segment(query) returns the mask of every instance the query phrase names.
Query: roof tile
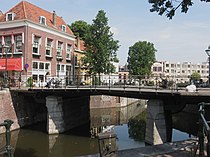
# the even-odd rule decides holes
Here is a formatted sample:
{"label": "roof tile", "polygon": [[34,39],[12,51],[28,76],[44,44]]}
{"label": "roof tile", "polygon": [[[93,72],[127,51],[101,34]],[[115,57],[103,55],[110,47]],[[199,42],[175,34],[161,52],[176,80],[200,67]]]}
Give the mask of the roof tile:
{"label": "roof tile", "polygon": [[56,28],[58,30],[62,31],[61,26],[64,25],[66,26],[66,33],[73,35],[73,33],[62,18],[56,15],[56,26],[53,25],[53,11],[52,13],[45,10],[26,1],[22,1],[16,5],[7,12],[1,16],[0,17],[0,22],[6,21],[6,14],[11,12],[15,13],[14,21],[15,20],[27,19],[32,21],[36,23],[39,23],[39,20],[40,16],[44,16],[46,19],[46,25],[52,28]]}

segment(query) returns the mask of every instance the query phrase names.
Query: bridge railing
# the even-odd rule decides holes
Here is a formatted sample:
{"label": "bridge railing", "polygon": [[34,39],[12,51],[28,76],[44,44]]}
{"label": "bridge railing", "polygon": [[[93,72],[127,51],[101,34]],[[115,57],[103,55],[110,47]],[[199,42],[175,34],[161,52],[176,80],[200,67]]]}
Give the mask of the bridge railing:
{"label": "bridge railing", "polygon": [[[185,89],[186,86],[191,84],[193,82],[192,81],[189,76],[184,76],[180,77],[176,76],[157,76],[153,75],[149,76],[131,75],[118,74],[114,75],[107,75],[103,74],[99,75],[91,75],[88,74],[84,75],[61,75],[57,76],[49,75],[44,76],[38,79],[38,78],[29,77],[24,80],[25,79],[19,80],[21,79],[11,79],[7,81],[9,87],[24,88],[22,87],[37,88],[82,88],[80,87],[93,88],[129,88],[148,89],[160,90],[163,89],[170,89],[173,91],[177,91],[181,89]],[[201,87],[205,87],[208,85],[204,82],[199,80],[200,81],[194,81],[194,83],[198,88]]]}
{"label": "bridge railing", "polygon": [[[204,157],[205,155],[204,156],[205,145],[206,143],[206,147],[207,157],[210,157],[210,128],[209,124],[210,122],[206,120],[205,113],[205,109],[208,105],[210,108],[210,103],[206,103],[202,102],[198,104],[199,108],[199,121],[198,136],[199,140],[198,142],[198,146],[195,152],[196,153],[199,146],[199,157]],[[207,139],[207,144],[205,141],[205,136]]]}

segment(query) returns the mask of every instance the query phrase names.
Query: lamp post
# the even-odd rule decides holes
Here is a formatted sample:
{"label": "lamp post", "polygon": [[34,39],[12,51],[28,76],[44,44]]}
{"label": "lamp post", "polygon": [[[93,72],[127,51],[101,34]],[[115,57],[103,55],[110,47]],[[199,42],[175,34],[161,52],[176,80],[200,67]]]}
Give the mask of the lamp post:
{"label": "lamp post", "polygon": [[4,48],[3,46],[4,50],[5,54],[6,52],[5,61],[5,70],[6,74],[5,72],[5,77],[4,81],[6,89],[8,86],[8,67],[7,60],[8,62],[7,58],[8,59],[7,53],[8,55],[9,47],[10,46],[4,45]]}
{"label": "lamp post", "polygon": [[208,47],[205,51],[208,56],[209,69],[208,80],[208,85],[210,85],[210,46],[208,46]]}

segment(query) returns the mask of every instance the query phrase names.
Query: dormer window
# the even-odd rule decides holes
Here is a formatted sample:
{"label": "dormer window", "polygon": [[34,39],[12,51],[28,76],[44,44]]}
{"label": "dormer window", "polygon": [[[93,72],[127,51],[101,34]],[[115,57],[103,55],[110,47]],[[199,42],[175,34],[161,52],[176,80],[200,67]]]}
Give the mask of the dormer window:
{"label": "dormer window", "polygon": [[66,26],[64,25],[62,25],[61,28],[63,32],[66,32]]}
{"label": "dormer window", "polygon": [[6,16],[6,21],[10,21],[14,20],[14,15],[16,14],[12,13],[7,13]]}
{"label": "dormer window", "polygon": [[46,18],[44,16],[40,16],[39,18],[39,22],[44,25],[46,25]]}

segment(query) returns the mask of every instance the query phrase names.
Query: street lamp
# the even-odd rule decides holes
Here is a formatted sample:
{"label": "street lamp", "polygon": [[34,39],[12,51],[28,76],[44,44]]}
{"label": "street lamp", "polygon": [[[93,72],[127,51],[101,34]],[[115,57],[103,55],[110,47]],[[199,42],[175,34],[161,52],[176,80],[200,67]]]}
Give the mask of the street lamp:
{"label": "street lamp", "polygon": [[208,85],[210,85],[210,46],[208,46],[208,48],[204,51],[206,52],[208,56],[209,70],[208,81]]}
{"label": "street lamp", "polygon": [[8,56],[7,55],[10,47],[8,45],[4,45],[3,49],[4,47],[4,50],[5,54],[6,52],[5,61],[5,72],[6,70],[4,82],[6,89],[8,86],[8,66],[7,62]]}

